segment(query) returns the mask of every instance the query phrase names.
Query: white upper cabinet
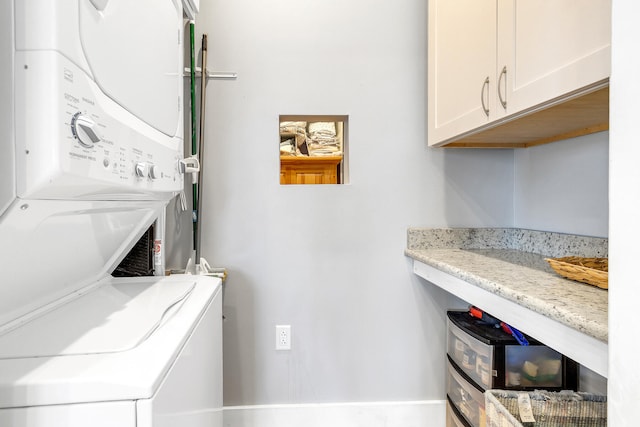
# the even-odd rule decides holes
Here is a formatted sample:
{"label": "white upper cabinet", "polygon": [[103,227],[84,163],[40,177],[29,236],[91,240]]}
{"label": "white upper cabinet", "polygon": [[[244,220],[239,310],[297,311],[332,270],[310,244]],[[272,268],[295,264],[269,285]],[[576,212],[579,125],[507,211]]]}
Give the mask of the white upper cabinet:
{"label": "white upper cabinet", "polygon": [[498,68],[506,67],[505,83],[508,115],[569,93],[607,80],[610,75],[611,0],[498,0]]}
{"label": "white upper cabinet", "polygon": [[490,115],[495,109],[495,97],[489,94],[495,92],[497,23],[496,18],[496,0],[430,0],[429,4],[428,83],[428,102],[429,140],[431,145],[488,123],[490,119]]}
{"label": "white upper cabinet", "polygon": [[[552,134],[574,136],[604,129],[608,126],[608,78],[610,74],[610,33],[611,0],[429,0],[429,34],[428,99],[429,145],[472,146],[526,146],[554,140]],[[600,90],[599,94],[586,97],[576,104],[579,97]],[[547,127],[544,120],[563,123]],[[522,117],[541,112],[542,114],[522,121]],[[574,115],[576,105],[583,110]],[[561,106],[566,101],[574,102]]]}

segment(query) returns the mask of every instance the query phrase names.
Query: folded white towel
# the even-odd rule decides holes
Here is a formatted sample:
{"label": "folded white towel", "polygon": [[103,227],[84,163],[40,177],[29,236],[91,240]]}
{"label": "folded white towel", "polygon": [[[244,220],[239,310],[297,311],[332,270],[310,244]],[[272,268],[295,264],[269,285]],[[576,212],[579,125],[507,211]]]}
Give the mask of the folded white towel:
{"label": "folded white towel", "polygon": [[319,136],[315,135],[317,136],[310,136],[309,139],[314,143],[328,145],[337,145],[339,140],[335,137]]}
{"label": "folded white towel", "polygon": [[311,122],[308,126],[309,133],[312,135],[315,134],[319,134],[332,136],[336,136],[336,129],[335,122]]}
{"label": "folded white towel", "polygon": [[318,151],[310,152],[310,157],[315,157],[334,156],[342,156],[342,152],[341,151],[333,152],[326,152],[319,150],[321,151]]}
{"label": "folded white towel", "polygon": [[307,124],[307,122],[303,121],[282,121],[284,122],[280,122],[280,126],[283,127],[293,127],[306,128]]}
{"label": "folded white towel", "polygon": [[306,135],[306,129],[307,123],[302,121],[297,122],[291,121],[286,121],[284,122],[280,122],[280,134],[295,134]]}
{"label": "folded white towel", "polygon": [[280,144],[280,153],[283,154],[291,154],[295,152],[294,147],[294,140],[292,139],[287,139],[289,140],[282,141]]}

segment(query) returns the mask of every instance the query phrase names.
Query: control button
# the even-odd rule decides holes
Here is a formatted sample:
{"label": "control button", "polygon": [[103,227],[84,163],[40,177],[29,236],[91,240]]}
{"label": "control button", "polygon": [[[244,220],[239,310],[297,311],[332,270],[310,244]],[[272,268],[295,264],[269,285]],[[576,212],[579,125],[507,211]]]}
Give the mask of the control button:
{"label": "control button", "polygon": [[96,132],[96,123],[88,117],[79,112],[72,117],[71,124],[72,135],[77,139],[79,143],[85,147],[90,148],[96,143],[100,141],[100,138]]}
{"label": "control button", "polygon": [[103,165],[105,168],[109,168],[108,167],[110,163],[110,160],[108,158],[104,158],[103,161]]}
{"label": "control button", "polygon": [[136,176],[142,178],[146,176],[147,176],[147,164],[144,162],[139,162],[135,164],[135,168],[134,168]]}
{"label": "control button", "polygon": [[152,164],[150,164],[148,170],[148,177],[153,180],[154,180],[158,178],[158,173],[156,165]]}

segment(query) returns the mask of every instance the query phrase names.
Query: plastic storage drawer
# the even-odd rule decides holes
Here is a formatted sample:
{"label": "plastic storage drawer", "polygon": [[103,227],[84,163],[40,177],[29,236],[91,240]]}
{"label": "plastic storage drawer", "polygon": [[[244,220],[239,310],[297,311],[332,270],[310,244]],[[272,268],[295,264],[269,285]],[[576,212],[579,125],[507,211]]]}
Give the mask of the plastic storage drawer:
{"label": "plastic storage drawer", "polygon": [[471,427],[471,426],[454,407],[449,398],[447,398],[446,403],[446,427]]}
{"label": "plastic storage drawer", "polygon": [[470,316],[467,312],[448,311],[448,354],[457,366],[470,378],[484,389],[516,389],[521,390],[544,389],[552,390],[577,389],[577,364],[554,350],[528,337],[529,346],[522,346],[510,335],[495,327]]}
{"label": "plastic storage drawer", "polygon": [[485,401],[484,392],[478,388],[475,384],[468,382],[450,361],[448,361],[447,390],[447,395],[454,407],[472,427],[485,427]]}

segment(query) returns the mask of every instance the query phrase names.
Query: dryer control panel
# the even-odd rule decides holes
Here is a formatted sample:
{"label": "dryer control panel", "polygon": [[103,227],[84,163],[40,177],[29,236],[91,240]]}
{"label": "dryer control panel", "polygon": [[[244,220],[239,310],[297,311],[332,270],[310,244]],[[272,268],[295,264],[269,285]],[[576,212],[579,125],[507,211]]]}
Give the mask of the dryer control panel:
{"label": "dryer control panel", "polygon": [[73,198],[97,200],[144,199],[167,198],[183,188],[183,179],[179,165],[183,153],[182,127],[176,128],[176,136],[168,136],[134,116],[105,94],[85,72],[57,52],[46,51],[42,52],[20,52],[16,54],[15,71],[17,92],[26,95],[16,101],[17,143],[18,197],[40,199]]}

